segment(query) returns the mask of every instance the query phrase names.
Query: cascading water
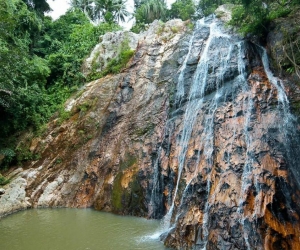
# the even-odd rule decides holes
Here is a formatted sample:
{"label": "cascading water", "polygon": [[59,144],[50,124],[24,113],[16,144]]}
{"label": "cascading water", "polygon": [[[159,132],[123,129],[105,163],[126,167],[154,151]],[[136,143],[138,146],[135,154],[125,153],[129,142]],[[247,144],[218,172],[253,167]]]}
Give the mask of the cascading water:
{"label": "cascading water", "polygon": [[252,161],[252,157],[251,159],[252,152],[249,152],[250,147],[251,149],[252,137],[251,132],[249,128],[251,128],[251,117],[254,104],[253,103],[251,93],[245,75],[245,67],[243,62],[241,59],[242,55],[241,50],[241,46],[238,55],[239,59],[238,62],[239,70],[241,77],[242,88],[242,92],[245,93],[245,97],[242,103],[242,108],[245,114],[244,131],[245,145],[246,143],[245,163],[242,174],[241,181],[241,190],[239,200],[239,204],[238,211],[241,215],[240,223],[241,223],[243,230],[243,235],[247,249],[251,249],[248,238],[248,233],[244,230],[245,224],[245,219],[243,215],[243,205],[246,199],[247,191],[251,185],[251,180],[248,179],[251,173]]}
{"label": "cascading water", "polygon": [[[183,63],[178,80],[177,89],[177,100],[181,100],[184,95],[184,73],[193,42],[195,32],[203,27],[209,27],[210,32],[196,69],[190,89],[184,117],[181,136],[177,146],[181,149],[178,155],[178,167],[177,180],[171,206],[165,218],[165,225],[171,228],[171,221],[173,214],[180,183],[182,180],[182,174],[186,161],[186,156],[188,149],[188,145],[193,131],[194,125],[199,116],[202,116],[199,122],[203,124],[203,130],[200,139],[200,145],[197,156],[197,166],[201,160],[206,162],[206,187],[207,199],[205,205],[202,225],[201,248],[205,249],[207,243],[208,233],[208,225],[209,209],[210,205],[209,200],[211,189],[211,169],[213,165],[214,139],[214,123],[215,113],[218,107],[224,100],[224,96],[226,96],[228,91],[225,87],[223,88],[225,74],[229,69],[234,47],[241,47],[240,42],[236,42],[231,36],[221,31],[219,24],[215,19],[209,20],[202,19],[198,23],[189,44],[189,52]],[[244,66],[240,55],[239,59],[240,61],[238,78],[243,81],[245,80]],[[185,187],[178,210],[184,203],[185,195],[196,175],[194,175]],[[203,114],[199,113],[207,101],[205,98],[212,88],[212,93],[207,106],[208,114]],[[213,84],[208,78],[211,71],[216,71],[216,77]],[[172,227],[175,227],[181,212],[178,211]],[[215,43],[223,45],[216,50]]]}
{"label": "cascading water", "polygon": [[[244,167],[241,180],[242,180],[238,211],[241,215],[240,221],[243,229],[243,233],[246,247],[249,250],[254,248],[257,249],[263,249],[260,242],[250,242],[249,237],[250,233],[249,228],[247,230],[244,222],[250,219],[257,221],[262,213],[260,196],[256,194],[254,202],[254,209],[250,217],[245,215],[244,206],[247,201],[247,196],[251,189],[252,184],[256,193],[260,193],[259,175],[254,173],[258,170],[255,166],[256,157],[255,156],[255,148],[252,146],[255,145],[254,135],[255,131],[252,130],[252,125],[253,116],[255,116],[255,106],[253,100],[256,96],[252,96],[251,90],[246,88],[243,90],[247,95],[247,101],[246,106],[248,107],[245,113],[245,123],[244,128],[246,148],[247,148],[246,152],[245,167]],[[261,58],[264,70],[271,85],[271,92],[275,92],[277,96],[278,104],[273,115],[278,118],[273,118],[278,122],[275,124],[270,124],[271,128],[278,130],[283,136],[283,141],[285,144],[285,150],[287,150],[289,146],[287,140],[288,134],[294,133],[293,129],[294,119],[293,115],[289,112],[289,102],[282,81],[278,78],[274,76],[270,69],[267,54],[265,49],[259,46],[258,47],[261,52]],[[267,106],[272,106],[272,104],[267,104]]]}
{"label": "cascading water", "polygon": [[267,54],[266,50],[262,47],[259,46],[259,47],[262,51],[262,53],[261,57],[264,68],[265,71],[269,80],[276,89],[277,90],[278,100],[282,106],[285,114],[289,113],[289,102],[286,94],[284,88],[283,84],[281,80],[274,76],[269,67],[269,63]]}
{"label": "cascading water", "polygon": [[[163,186],[162,188],[163,182],[163,177],[161,173],[160,161],[162,157],[162,154],[167,152],[169,151],[170,139],[170,135],[172,130],[173,130],[171,126],[172,125],[171,120],[167,121],[167,122],[163,132],[162,139],[161,138],[162,141],[167,140],[166,143],[166,147],[168,148],[163,149],[163,143],[160,144],[158,149],[157,150],[157,154],[154,160],[154,170],[152,180],[152,188],[151,195],[148,212],[150,218],[160,218],[163,214],[164,211],[162,206],[161,205],[163,202],[163,193],[162,195]],[[158,237],[160,233],[156,233],[154,237]],[[161,231],[160,229],[159,232]]]}
{"label": "cascading water", "polygon": [[178,81],[176,89],[176,103],[180,104],[185,94],[184,87],[184,76],[187,65],[188,60],[191,54],[193,44],[195,35],[199,27],[199,23],[201,22],[196,22],[196,25],[192,35],[189,42],[188,51],[187,56],[186,56],[180,69],[179,68],[180,72],[178,79]]}
{"label": "cascading water", "polygon": [[[288,102],[283,83],[272,74],[268,65],[266,53],[262,53],[261,59],[267,79],[270,83],[270,91],[266,97],[258,97],[254,90],[255,82],[250,84],[248,77],[249,73],[247,57],[247,47],[246,42],[224,30],[221,22],[211,17],[199,20],[189,42],[188,52],[180,69],[175,100],[179,108],[185,111],[182,119],[181,128],[176,141],[177,154],[176,181],[172,194],[169,210],[164,218],[164,230],[169,235],[166,240],[171,242],[173,237],[179,238],[176,244],[186,248],[186,241],[180,239],[186,237],[186,229],[183,225],[191,223],[192,228],[194,249],[207,249],[211,241],[211,233],[214,217],[222,209],[227,209],[235,217],[236,237],[232,243],[217,243],[224,247],[228,244],[237,245],[239,249],[262,249],[262,242],[261,237],[254,228],[266,211],[261,206],[262,202],[271,202],[270,198],[273,191],[262,191],[263,186],[261,177],[265,171],[259,161],[265,161],[265,151],[271,144],[257,142],[257,134],[266,131],[281,131],[286,138],[291,132],[292,117],[289,111]],[[185,75],[189,59],[192,55],[192,50],[199,37],[196,36],[204,29],[209,30],[209,35],[203,38],[199,61],[193,75],[190,85],[188,87]],[[216,132],[219,128],[218,119],[224,122],[221,112],[229,108],[232,114],[227,117],[229,133],[228,142],[216,142]],[[257,119],[264,119],[265,114],[259,110],[258,98],[272,99],[270,103],[266,102],[264,109],[269,111],[268,115],[273,119],[261,125],[257,125]],[[218,170],[220,162],[219,151],[223,152],[222,164],[233,177],[226,179],[226,175],[221,178]],[[224,189],[230,189],[234,182],[237,188],[232,190],[232,198],[219,198]],[[271,140],[282,140],[281,135],[272,135]],[[278,107],[274,110],[273,106],[275,97],[278,101]],[[281,116],[283,119],[279,123],[272,123]],[[278,180],[274,177],[271,186]],[[225,234],[230,229],[222,228]],[[222,224],[226,216],[219,221]],[[294,176],[299,176],[297,170]],[[187,213],[192,210],[193,215]],[[252,203],[252,193],[254,197]],[[214,241],[219,242],[219,238]]]}

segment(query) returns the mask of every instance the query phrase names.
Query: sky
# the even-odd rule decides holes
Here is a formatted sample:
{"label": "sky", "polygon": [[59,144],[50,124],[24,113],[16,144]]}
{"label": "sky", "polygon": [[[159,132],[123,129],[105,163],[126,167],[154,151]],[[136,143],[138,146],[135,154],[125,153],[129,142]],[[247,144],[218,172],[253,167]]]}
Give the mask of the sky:
{"label": "sky", "polygon": [[[50,15],[54,20],[65,13],[70,6],[69,4],[69,0],[47,0],[48,3],[53,11],[49,12],[48,15]],[[128,8],[129,11],[132,12],[133,2],[133,0],[127,0]],[[126,24],[121,25],[128,29],[131,27],[132,23],[133,22]],[[167,4],[169,5],[176,1],[174,0],[167,0]]]}
{"label": "sky", "polygon": [[63,15],[70,6],[68,2],[70,1],[68,0],[54,0],[56,1],[51,0],[47,0],[48,3],[53,11],[52,10],[49,14],[53,19],[57,19],[60,15]]}

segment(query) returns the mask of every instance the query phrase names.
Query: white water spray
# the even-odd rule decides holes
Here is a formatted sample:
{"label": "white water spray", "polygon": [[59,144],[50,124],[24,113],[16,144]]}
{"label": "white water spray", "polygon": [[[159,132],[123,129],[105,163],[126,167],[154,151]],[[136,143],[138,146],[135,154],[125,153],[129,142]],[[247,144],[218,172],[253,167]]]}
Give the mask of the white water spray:
{"label": "white water spray", "polygon": [[[209,106],[209,114],[203,116],[204,132],[203,130],[201,144],[205,150],[204,149],[203,155],[200,155],[200,148],[198,152],[197,166],[200,161],[200,157],[204,157],[204,159],[207,163],[207,167],[206,190],[208,197],[205,207],[205,212],[202,227],[203,237],[205,242],[203,246],[206,246],[208,235],[209,200],[209,196],[211,187],[211,168],[213,164],[213,154],[214,146],[213,142],[214,122],[215,113],[222,96],[224,93],[218,91],[219,87],[223,84],[223,77],[228,67],[233,47],[231,45],[230,36],[222,32],[219,28],[217,23],[213,20],[210,24],[206,24],[203,18],[197,27],[199,29],[203,27],[210,29],[210,33],[203,50],[189,91],[189,96],[183,122],[183,128],[180,141],[178,142],[178,146],[180,149],[178,156],[178,167],[177,180],[170,208],[164,219],[165,229],[171,229],[175,226],[179,216],[178,212],[172,227],[171,222],[180,182],[182,179],[182,174],[185,163],[188,146],[196,120],[199,116],[199,112],[204,104],[205,94],[208,84],[208,78],[210,71],[214,66],[209,64],[211,58],[209,58],[210,53],[215,49],[211,47],[218,39],[222,39],[222,43],[228,46],[223,51],[219,50],[215,59],[219,69],[215,85],[216,89]],[[178,92],[178,100],[184,95],[183,84],[183,76],[188,56],[185,59],[185,63],[182,67],[178,82],[181,89]],[[181,202],[183,202],[184,194],[191,182],[191,180],[185,188]],[[193,41],[190,41],[189,50],[189,54]],[[192,38],[193,38],[195,33],[194,32]]]}
{"label": "white water spray", "polygon": [[196,26],[190,39],[189,43],[188,52],[180,69],[180,74],[179,74],[177,86],[176,91],[177,89],[176,96],[176,102],[179,103],[181,102],[183,97],[184,97],[184,80],[185,68],[186,70],[188,60],[190,57],[193,45],[195,34],[197,31],[199,27],[199,22],[196,22]]}

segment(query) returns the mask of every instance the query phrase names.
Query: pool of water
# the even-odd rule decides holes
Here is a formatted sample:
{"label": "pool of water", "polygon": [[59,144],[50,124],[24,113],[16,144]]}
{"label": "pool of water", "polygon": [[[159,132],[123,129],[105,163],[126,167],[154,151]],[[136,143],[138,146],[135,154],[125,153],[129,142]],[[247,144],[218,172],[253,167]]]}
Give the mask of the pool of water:
{"label": "pool of water", "polygon": [[90,209],[63,209],[35,209],[22,211],[4,218],[0,219],[0,249],[3,250],[136,250],[138,249],[153,250],[168,249],[155,237],[151,237],[159,230],[160,222],[155,220],[147,220],[143,218],[139,218],[126,216],[119,216]]}

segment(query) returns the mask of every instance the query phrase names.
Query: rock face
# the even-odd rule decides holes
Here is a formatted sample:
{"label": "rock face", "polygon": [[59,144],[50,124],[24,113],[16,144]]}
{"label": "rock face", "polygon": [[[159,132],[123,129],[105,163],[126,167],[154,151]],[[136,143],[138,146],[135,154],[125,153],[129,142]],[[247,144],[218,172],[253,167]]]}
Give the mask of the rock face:
{"label": "rock face", "polygon": [[1,188],[0,191],[0,217],[7,215],[20,210],[26,209],[30,207],[31,207],[31,203],[29,201],[29,197],[26,197],[26,192],[25,190],[28,184],[29,179],[30,181],[30,176],[27,175],[29,171],[25,171],[21,168],[19,168],[14,171],[8,176],[9,179],[13,178],[13,181],[10,182],[10,184],[6,185],[5,189]]}
{"label": "rock face", "polygon": [[[165,24],[154,22],[145,33],[140,35],[135,54],[122,74],[108,76],[85,85],[83,89],[66,103],[66,109],[70,111],[70,119],[63,121],[59,118],[52,120],[43,138],[35,138],[30,149],[41,156],[39,160],[28,163],[24,171],[18,173],[11,183],[18,182],[24,192],[20,196],[27,206],[38,207],[50,206],[87,207],[118,213],[157,218],[163,218],[166,226],[163,238],[167,246],[179,249],[300,249],[300,216],[299,186],[300,139],[298,121],[290,114],[288,99],[299,100],[297,86],[274,77],[269,68],[265,50],[241,39],[237,35],[225,30],[220,20],[211,17],[197,22],[192,31],[189,24],[176,19]],[[11,192],[12,187],[4,186],[5,192],[0,198],[0,209],[4,207],[5,201],[3,197]],[[19,204],[14,210],[25,208]]]}
{"label": "rock face", "polygon": [[130,32],[116,31],[118,32],[109,32],[99,37],[99,41],[100,43],[96,45],[91,54],[85,61],[83,67],[83,72],[86,77],[91,71],[95,70],[100,73],[107,65],[109,61],[119,55],[123,45],[129,46],[130,50],[135,50],[137,46],[139,35],[134,33]]}

